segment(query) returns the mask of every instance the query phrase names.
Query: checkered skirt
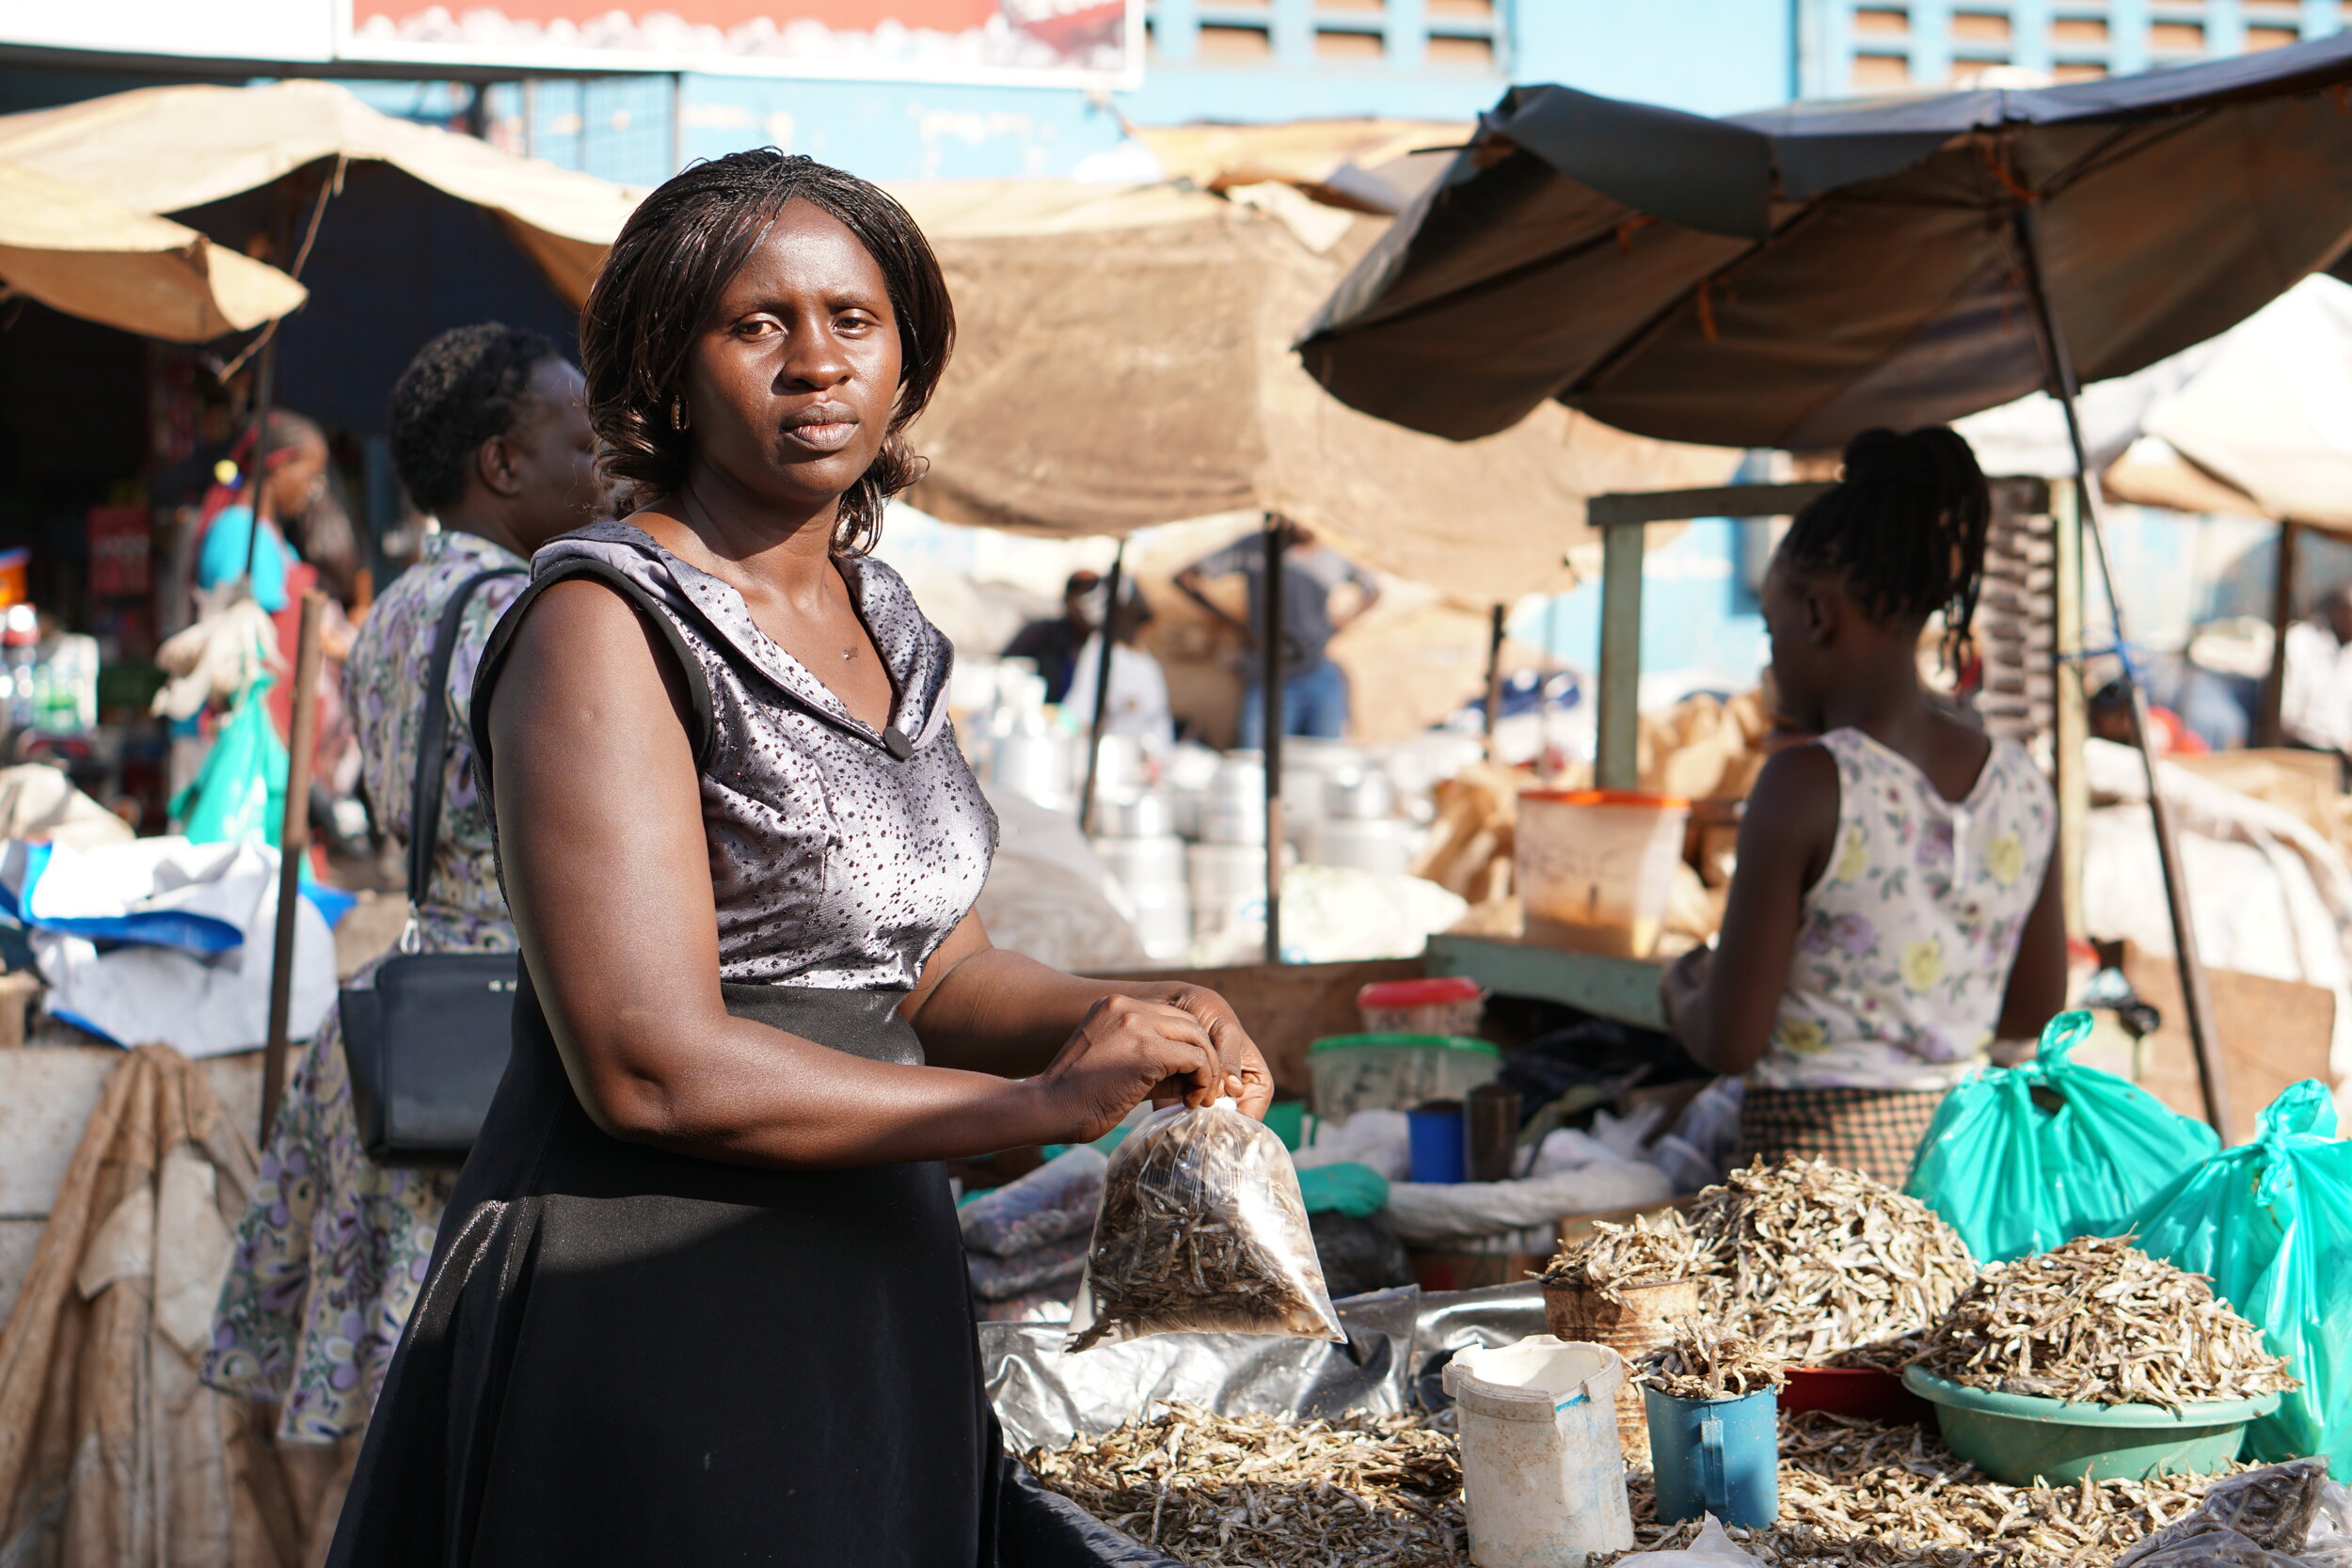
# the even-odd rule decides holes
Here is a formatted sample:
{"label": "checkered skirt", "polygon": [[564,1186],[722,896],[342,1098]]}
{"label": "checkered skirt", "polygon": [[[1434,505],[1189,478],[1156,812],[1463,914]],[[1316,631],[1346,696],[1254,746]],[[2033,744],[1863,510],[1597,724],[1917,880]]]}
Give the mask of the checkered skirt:
{"label": "checkered skirt", "polygon": [[1774,1160],[1784,1156],[1819,1157],[1833,1164],[1862,1172],[1899,1191],[1946,1091],[1851,1088],[1769,1089],[1749,1086],[1741,1109],[1737,1164],[1743,1166],[1758,1157]]}

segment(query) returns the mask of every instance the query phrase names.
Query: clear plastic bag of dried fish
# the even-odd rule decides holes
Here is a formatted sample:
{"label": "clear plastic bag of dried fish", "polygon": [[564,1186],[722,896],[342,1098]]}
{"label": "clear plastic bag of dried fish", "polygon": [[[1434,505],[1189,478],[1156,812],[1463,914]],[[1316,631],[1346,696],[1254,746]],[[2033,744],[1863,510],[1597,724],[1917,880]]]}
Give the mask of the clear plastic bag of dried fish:
{"label": "clear plastic bag of dried fish", "polygon": [[2074,1402],[2106,1404],[2146,1403],[2175,1410],[2192,1402],[2253,1399],[2299,1386],[2281,1359],[2265,1351],[2259,1330],[2213,1294],[2208,1280],[2151,1258],[2123,1239],[2085,1237],[2054,1250],[1990,1268],[1940,1322],[1917,1359],[1929,1371],[1963,1386]]}
{"label": "clear plastic bag of dried fish", "polygon": [[1264,1334],[1336,1339],[1343,1337],[1328,1297],[1295,1169],[1279,1135],[1239,1112],[1231,1099],[1197,1110],[1174,1105],[1151,1115],[1113,1153],[1066,1347],[1071,1352],[1170,1331]]}
{"label": "clear plastic bag of dried fish", "polygon": [[2343,1510],[2352,1495],[2328,1479],[2327,1460],[2309,1458],[2256,1469],[2216,1482],[2195,1512],[2160,1530],[2117,1558],[2117,1568],[2336,1568],[2352,1560],[2352,1544],[2342,1532]]}

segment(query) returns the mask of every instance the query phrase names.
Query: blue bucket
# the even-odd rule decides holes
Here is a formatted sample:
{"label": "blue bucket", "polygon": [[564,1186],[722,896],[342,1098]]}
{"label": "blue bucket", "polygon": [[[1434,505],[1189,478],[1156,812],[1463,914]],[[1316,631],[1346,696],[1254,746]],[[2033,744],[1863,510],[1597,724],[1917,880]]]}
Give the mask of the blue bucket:
{"label": "blue bucket", "polygon": [[1737,1399],[1703,1402],[1679,1399],[1645,1386],[1643,1392],[1648,1426],[1658,1519],[1661,1524],[1695,1520],[1711,1512],[1725,1526],[1755,1528],[1769,1526],[1777,1519],[1777,1390],[1770,1388]]}
{"label": "blue bucket", "polygon": [[1467,1144],[1465,1118],[1459,1101],[1441,1101],[1407,1113],[1410,1154],[1410,1180],[1416,1183],[1460,1183],[1466,1180]]}

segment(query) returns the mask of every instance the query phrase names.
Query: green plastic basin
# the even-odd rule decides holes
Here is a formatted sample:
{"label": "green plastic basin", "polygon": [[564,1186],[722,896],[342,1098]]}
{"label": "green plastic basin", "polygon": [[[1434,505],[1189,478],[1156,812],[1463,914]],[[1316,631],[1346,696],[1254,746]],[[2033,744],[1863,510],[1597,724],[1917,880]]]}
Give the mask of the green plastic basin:
{"label": "green plastic basin", "polygon": [[1914,1366],[1902,1373],[1903,1385],[1934,1405],[1946,1446],[1997,1481],[2014,1485],[2071,1485],[2083,1480],[2139,1480],[2160,1474],[2215,1474],[2239,1457],[2248,1422],[2275,1411],[2281,1397],[2276,1392],[2253,1400],[2190,1403],[2177,1412],[2148,1404],[2101,1405],[1989,1391],[1957,1384]]}

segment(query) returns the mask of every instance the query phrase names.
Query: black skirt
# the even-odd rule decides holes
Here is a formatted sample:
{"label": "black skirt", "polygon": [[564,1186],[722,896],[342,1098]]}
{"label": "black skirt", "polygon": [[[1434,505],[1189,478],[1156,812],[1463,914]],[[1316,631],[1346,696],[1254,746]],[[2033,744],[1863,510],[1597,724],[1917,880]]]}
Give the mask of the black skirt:
{"label": "black skirt", "polygon": [[[944,1167],[932,1163],[797,1173],[726,1165],[614,1140],[595,1128],[572,1091],[525,971],[508,1069],[441,1225],[432,1270],[388,1376],[328,1560],[333,1568],[606,1568],[754,1563],[993,1568],[1008,1482],[1017,1514],[1036,1499],[1007,1462],[983,1389],[958,1228]],[[728,1010],[857,1054],[919,1063],[921,1047],[896,1009],[904,993],[727,986]]]}

